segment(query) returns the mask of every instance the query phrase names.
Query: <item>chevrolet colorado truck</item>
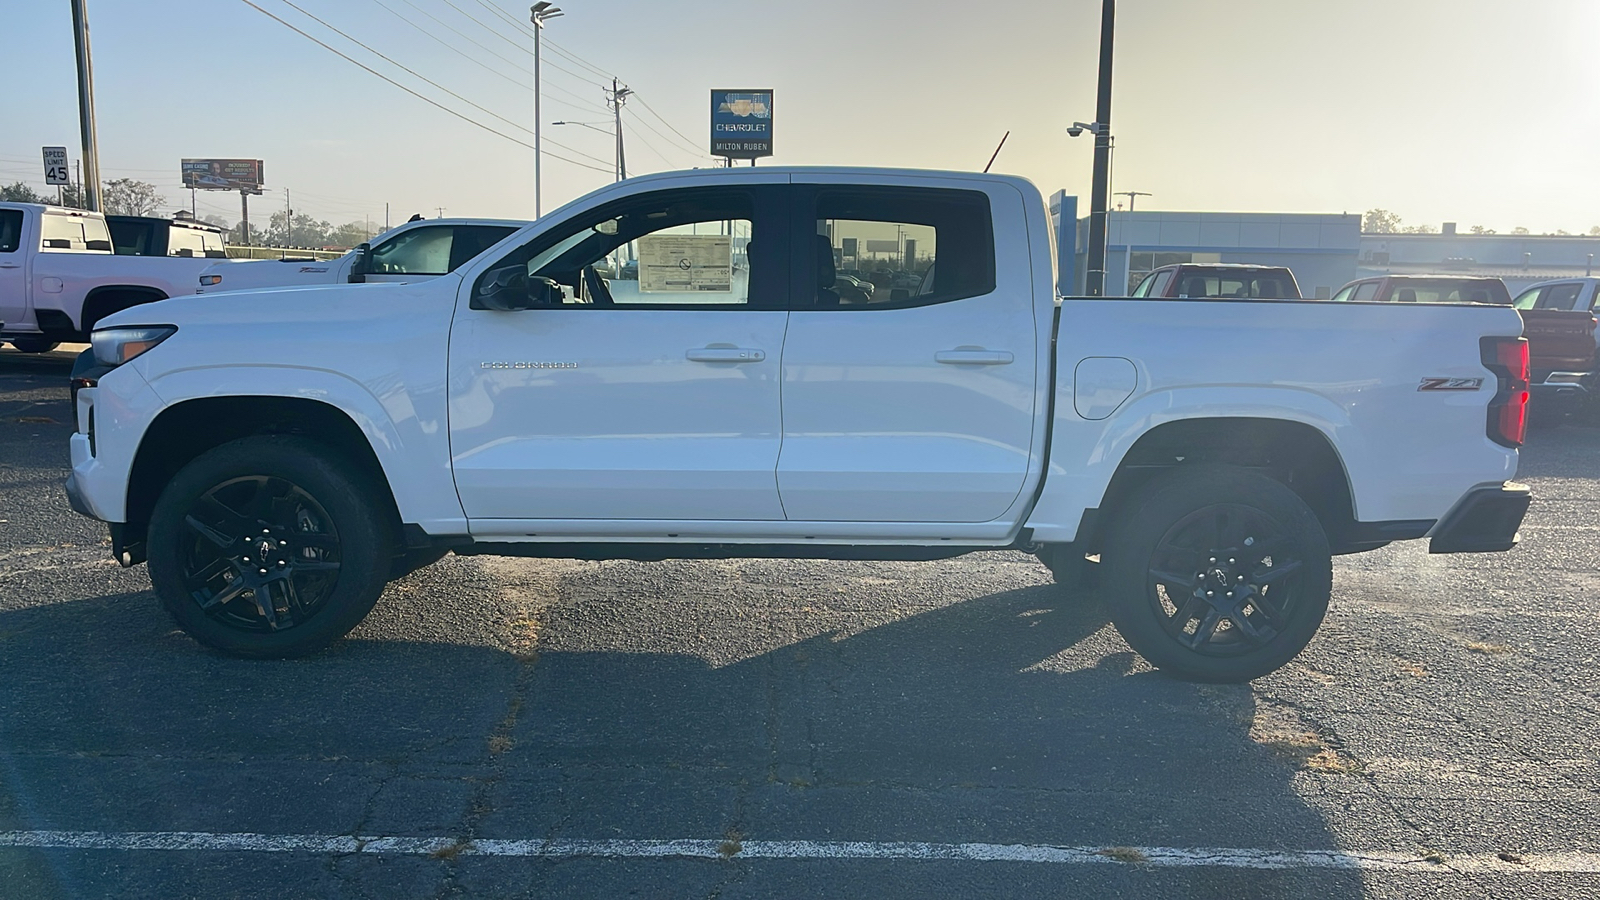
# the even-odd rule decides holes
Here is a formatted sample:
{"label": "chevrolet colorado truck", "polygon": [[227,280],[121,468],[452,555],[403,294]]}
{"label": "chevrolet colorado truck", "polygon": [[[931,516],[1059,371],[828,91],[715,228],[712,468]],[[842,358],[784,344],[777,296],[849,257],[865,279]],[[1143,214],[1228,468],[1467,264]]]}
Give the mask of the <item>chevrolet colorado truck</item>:
{"label": "chevrolet colorado truck", "polygon": [[23,352],[48,352],[62,342],[87,341],[89,332],[99,320],[122,309],[176,295],[192,293],[196,276],[214,260],[168,256],[135,256],[114,254],[113,240],[105,218],[98,213],[34,204],[0,202],[0,338]]}
{"label": "chevrolet colorado truck", "polygon": [[447,274],[528,222],[513,220],[450,218],[407,222],[333,260],[296,259],[236,261],[210,266],[199,273],[197,293],[207,293],[277,287],[354,283],[374,283],[415,281]]}
{"label": "chevrolet colorado truck", "polygon": [[[1527,397],[1527,347],[1515,309],[1494,306],[1057,298],[1050,219],[1037,188],[1018,177],[897,170],[768,167],[654,174],[610,185],[520,229],[447,275],[405,284],[347,284],[179,298],[124,311],[99,324],[77,406],[67,493],[75,510],[111,524],[112,552],[124,566],[146,561],[156,594],[180,627],[205,645],[246,657],[294,657],[333,643],[366,616],[388,581],[447,552],[593,560],[762,557],[928,560],[1001,549],[1035,553],[1063,580],[1094,564],[1116,627],[1146,660],[1180,677],[1224,682],[1255,678],[1288,662],[1313,638],[1330,600],[1333,556],[1426,536],[1433,552],[1505,551],[1513,546],[1531,495],[1514,477]],[[920,285],[844,303],[834,263],[845,239],[918,258]],[[621,250],[636,263],[634,278],[605,278],[596,268]]]}

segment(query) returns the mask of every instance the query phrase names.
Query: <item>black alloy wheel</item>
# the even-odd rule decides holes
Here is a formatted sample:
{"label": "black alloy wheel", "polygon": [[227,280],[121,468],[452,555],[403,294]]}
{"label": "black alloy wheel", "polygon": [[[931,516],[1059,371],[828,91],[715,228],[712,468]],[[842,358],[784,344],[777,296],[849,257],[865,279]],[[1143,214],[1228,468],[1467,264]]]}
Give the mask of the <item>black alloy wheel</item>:
{"label": "black alloy wheel", "polygon": [[339,536],[326,509],[300,486],[282,477],[256,476],[232,479],[213,487],[193,502],[183,520],[191,536],[182,574],[189,595],[206,615],[238,630],[253,632],[277,631],[302,625],[323,609],[338,580],[341,555]]}
{"label": "black alloy wheel", "polygon": [[1157,544],[1149,566],[1146,597],[1170,638],[1202,655],[1220,657],[1238,656],[1272,643],[1279,635],[1294,607],[1297,576],[1303,569],[1300,549],[1285,527],[1256,508],[1234,504],[1218,504],[1195,511],[1169,528]]}

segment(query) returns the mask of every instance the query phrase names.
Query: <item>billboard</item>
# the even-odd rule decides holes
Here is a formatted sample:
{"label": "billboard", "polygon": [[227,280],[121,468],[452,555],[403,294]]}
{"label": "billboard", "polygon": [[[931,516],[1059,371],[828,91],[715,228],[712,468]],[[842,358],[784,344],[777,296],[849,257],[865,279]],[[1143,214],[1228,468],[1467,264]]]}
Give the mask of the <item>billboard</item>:
{"label": "billboard", "polygon": [[246,193],[261,194],[264,178],[262,161],[247,159],[194,159],[186,158],[181,160],[181,174],[183,187],[207,190],[235,190]]}
{"label": "billboard", "polygon": [[773,92],[769,90],[712,90],[711,95],[711,155],[720,157],[744,159],[772,156],[772,124]]}

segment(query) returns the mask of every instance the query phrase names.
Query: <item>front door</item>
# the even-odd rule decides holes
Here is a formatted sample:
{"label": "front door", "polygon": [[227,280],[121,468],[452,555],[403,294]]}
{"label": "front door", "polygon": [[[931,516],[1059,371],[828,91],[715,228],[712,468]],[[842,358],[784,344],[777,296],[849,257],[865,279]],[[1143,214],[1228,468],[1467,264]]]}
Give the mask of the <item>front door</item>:
{"label": "front door", "polygon": [[[795,177],[794,254],[811,262],[798,284],[785,347],[783,374],[784,440],[777,477],[787,518],[804,521],[970,523],[997,520],[1016,502],[1026,478],[1034,439],[1038,332],[1050,323],[1036,323],[1026,235],[1014,234],[998,249],[993,221],[1022,221],[1021,196],[1012,188],[990,184],[970,189],[801,183]],[[844,289],[858,282],[871,286],[870,292]]]}
{"label": "front door", "polygon": [[367,283],[414,282],[449,273],[511,234],[516,228],[508,225],[473,225],[441,223],[436,225],[419,225],[373,247],[368,258],[368,272],[362,280]]}
{"label": "front door", "polygon": [[[514,519],[782,520],[775,475],[780,437],[779,370],[786,324],[787,270],[782,264],[785,188],[777,184],[654,192],[611,203],[549,228],[465,283],[451,337],[449,424],[457,489],[475,534],[503,530]],[[468,298],[510,283],[524,290],[526,282],[541,285],[545,306],[509,311],[473,308]]]}
{"label": "front door", "polygon": [[29,319],[29,288],[26,269],[28,253],[23,245],[24,213],[21,209],[0,209],[0,327],[9,326],[15,327],[25,319]]}

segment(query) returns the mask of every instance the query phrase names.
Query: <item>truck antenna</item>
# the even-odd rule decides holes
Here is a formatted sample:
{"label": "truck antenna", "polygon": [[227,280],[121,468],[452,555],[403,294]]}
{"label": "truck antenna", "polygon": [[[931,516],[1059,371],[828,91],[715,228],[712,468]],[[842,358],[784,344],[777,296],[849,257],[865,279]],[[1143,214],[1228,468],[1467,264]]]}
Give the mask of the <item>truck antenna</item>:
{"label": "truck antenna", "polygon": [[1009,135],[1009,129],[1003,136],[997,147],[983,171],[985,173],[987,173],[995,160]]}

